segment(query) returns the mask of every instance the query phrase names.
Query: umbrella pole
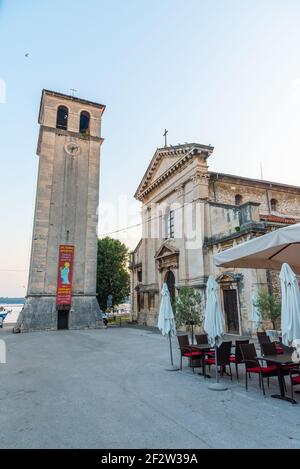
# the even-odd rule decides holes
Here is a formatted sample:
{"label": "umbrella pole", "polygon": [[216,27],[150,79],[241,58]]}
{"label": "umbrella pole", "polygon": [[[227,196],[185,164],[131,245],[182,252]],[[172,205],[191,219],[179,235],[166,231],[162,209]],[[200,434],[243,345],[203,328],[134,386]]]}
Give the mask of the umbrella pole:
{"label": "umbrella pole", "polygon": [[169,340],[170,352],[171,366],[175,365],[173,363],[172,345],[171,340],[171,333],[169,330]]}
{"label": "umbrella pole", "polygon": [[219,382],[218,367],[217,354],[218,348],[216,344],[216,339],[218,338],[215,338],[215,360],[216,378],[216,382],[212,384],[208,387],[210,390],[223,391],[227,390],[228,388],[223,384]]}
{"label": "umbrella pole", "polygon": [[178,371],[179,369],[179,367],[175,365],[174,366],[173,360],[172,345],[171,338],[171,334],[170,330],[168,334],[169,338],[169,342],[170,354],[171,365],[170,368],[167,368],[166,371]]}
{"label": "umbrella pole", "polygon": [[217,346],[215,343],[215,365],[216,379],[216,383],[219,383],[219,378],[218,367],[217,352]]}

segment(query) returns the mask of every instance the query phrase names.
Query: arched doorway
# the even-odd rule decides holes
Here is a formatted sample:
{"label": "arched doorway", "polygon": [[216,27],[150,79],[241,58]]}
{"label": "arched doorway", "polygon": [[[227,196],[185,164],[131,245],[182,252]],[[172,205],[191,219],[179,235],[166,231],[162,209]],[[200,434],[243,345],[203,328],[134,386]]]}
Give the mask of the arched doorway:
{"label": "arched doorway", "polygon": [[172,271],[170,270],[166,273],[165,278],[165,283],[167,283],[172,303],[175,299],[175,277]]}

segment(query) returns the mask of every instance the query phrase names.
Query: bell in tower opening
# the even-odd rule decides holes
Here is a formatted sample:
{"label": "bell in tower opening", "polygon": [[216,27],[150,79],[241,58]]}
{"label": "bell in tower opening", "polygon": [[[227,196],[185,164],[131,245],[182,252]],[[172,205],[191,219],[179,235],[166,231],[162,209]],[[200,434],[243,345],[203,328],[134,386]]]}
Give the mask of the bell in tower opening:
{"label": "bell in tower opening", "polygon": [[40,130],[37,151],[39,158],[39,165],[31,253],[28,287],[26,301],[15,328],[15,332],[42,330],[73,329],[94,328],[103,325],[96,296],[97,236],[99,189],[100,149],[103,140],[101,136],[101,121],[105,106],[97,103],[51,91],[43,90],[41,100],[39,116]]}

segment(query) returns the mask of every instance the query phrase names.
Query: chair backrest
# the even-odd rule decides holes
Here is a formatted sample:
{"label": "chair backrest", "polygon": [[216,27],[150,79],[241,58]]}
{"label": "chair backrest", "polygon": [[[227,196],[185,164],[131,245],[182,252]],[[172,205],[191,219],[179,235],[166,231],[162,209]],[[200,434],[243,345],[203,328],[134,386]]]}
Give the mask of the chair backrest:
{"label": "chair backrest", "polygon": [[232,343],[232,341],[225,341],[227,342],[222,342],[222,344],[218,347],[217,348],[217,359],[218,365],[226,365],[230,364],[230,358]]}
{"label": "chair backrest", "polygon": [[190,345],[189,342],[189,338],[187,334],[183,334],[185,335],[178,335],[177,337],[180,349],[184,349],[184,347],[186,347]]}
{"label": "chair backrest", "polygon": [[264,343],[271,343],[271,340],[269,336],[267,335],[260,335],[259,337],[258,335],[258,340],[260,345]]}
{"label": "chair backrest", "polygon": [[256,356],[257,357],[255,346],[255,345],[251,343],[248,344],[240,344],[240,348],[243,359],[246,365],[246,367],[251,367],[255,366],[254,361],[257,362]]}
{"label": "chair backrest", "polygon": [[277,353],[276,346],[274,342],[269,342],[271,343],[261,343],[261,350],[264,356],[265,355],[276,355]]}
{"label": "chair backrest", "polygon": [[249,339],[245,339],[247,340],[236,340],[235,345],[235,363],[241,363],[243,360],[242,354],[241,352],[240,345],[245,344],[249,344]]}
{"label": "chair backrest", "polygon": [[262,336],[266,336],[267,335],[266,331],[261,331],[263,332],[257,332],[257,337]]}
{"label": "chair backrest", "polygon": [[199,335],[195,335],[196,343],[199,344],[208,344],[208,338],[207,334],[197,334]]}
{"label": "chair backrest", "polygon": [[295,348],[287,346],[281,342],[279,345],[282,349],[283,351],[283,353],[290,354],[288,353],[293,353],[294,349]]}

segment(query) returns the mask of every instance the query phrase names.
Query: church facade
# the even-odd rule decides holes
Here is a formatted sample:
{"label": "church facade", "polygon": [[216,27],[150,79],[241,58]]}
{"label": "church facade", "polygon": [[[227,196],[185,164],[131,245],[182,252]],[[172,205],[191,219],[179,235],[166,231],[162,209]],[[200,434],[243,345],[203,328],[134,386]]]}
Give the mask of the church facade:
{"label": "church facade", "polygon": [[227,333],[243,334],[253,330],[252,313],[253,298],[262,287],[274,293],[278,291],[278,273],[264,270],[244,269],[225,269],[216,267],[213,260],[214,254],[240,243],[280,227],[300,222],[300,187],[213,172],[209,171],[208,162],[213,153],[214,147],[194,143],[182,145],[165,147],[157,149],[135,194],[135,198],[142,203],[142,216],[143,232],[141,240],[131,255],[131,297],[133,318],[142,324],[155,326],[157,322],[160,297],[160,292],[163,282],[167,282],[171,295],[174,299],[181,286],[189,286],[199,289],[202,297],[201,308],[205,309],[205,288],[209,274],[215,275],[220,285],[221,303],[224,311]]}

